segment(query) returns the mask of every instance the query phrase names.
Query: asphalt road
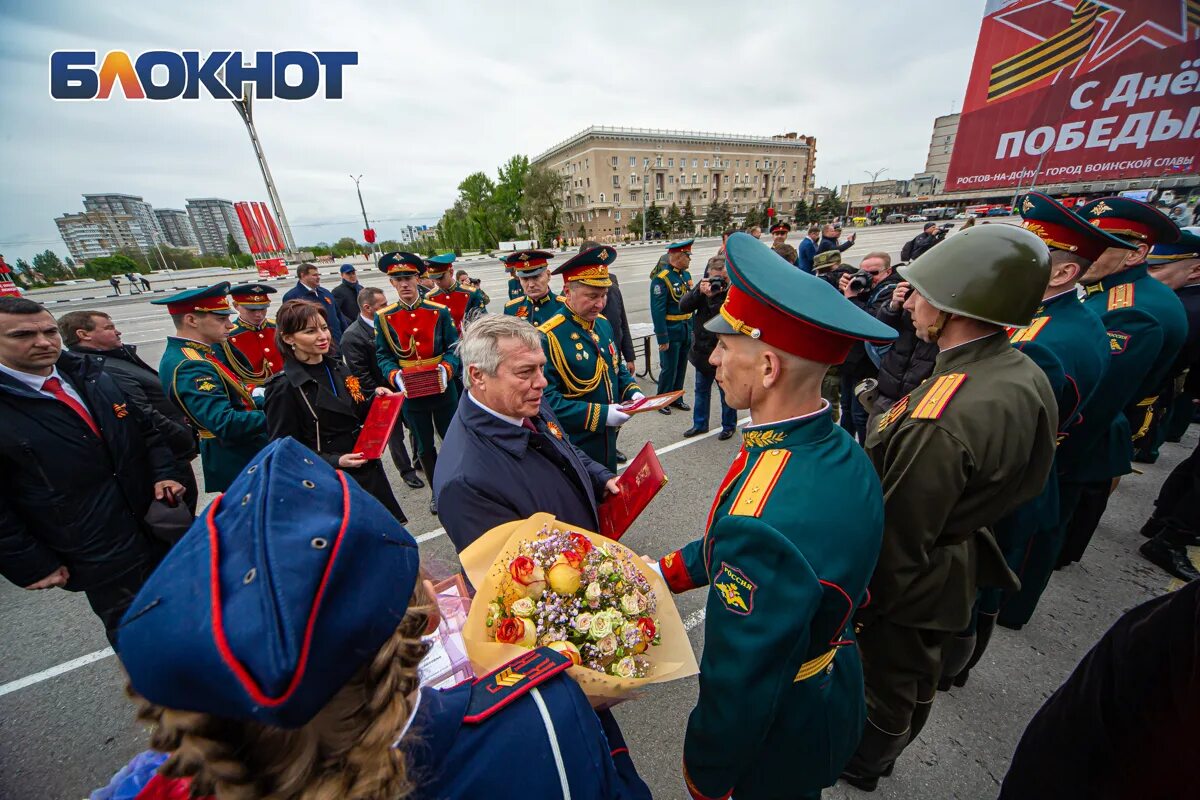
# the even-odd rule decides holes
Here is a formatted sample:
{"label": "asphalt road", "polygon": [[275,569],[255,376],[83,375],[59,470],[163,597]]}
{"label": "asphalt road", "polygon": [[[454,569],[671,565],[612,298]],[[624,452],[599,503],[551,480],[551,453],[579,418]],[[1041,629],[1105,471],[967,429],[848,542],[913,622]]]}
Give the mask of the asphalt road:
{"label": "asphalt road", "polygon": [[[1125,610],[1170,588],[1170,578],[1136,556],[1137,533],[1167,472],[1197,443],[1195,426],[1180,445],[1167,445],[1159,462],[1124,480],[1083,563],[1057,573],[1034,620],[1019,634],[1001,629],[967,686],[939,696],[929,725],[898,762],[894,777],[882,783],[874,798],[994,798],[1016,743],[1030,717],[1113,621]],[[0,798],[80,798],[99,785],[145,745],[145,737],[123,695],[123,674],[83,596],[60,591],[28,592],[5,583],[0,586]],[[717,442],[715,408],[712,435],[685,440],[680,435],[690,424],[690,414],[640,415],[621,432],[621,448],[631,454],[648,439],[658,448],[671,481],[622,542],[656,557],[700,535],[712,493],[737,449],[737,441]],[[659,687],[616,710],[640,770],[658,798],[686,798],[679,776],[683,732],[696,695],[696,680],[690,679]],[[405,488],[385,458],[395,491],[421,544],[423,561],[446,574],[458,568],[453,548],[426,510],[428,491]],[[148,362],[158,361],[169,324],[163,312],[136,297],[97,304],[115,317],[128,342],[137,344]],[[616,265],[631,322],[648,322],[648,275],[660,248],[622,248]],[[875,248],[897,253],[919,225],[866,228],[846,257],[851,263]],[[465,265],[494,299],[491,310],[498,311],[506,295],[504,272],[495,260]],[[697,654],[703,649],[703,591],[676,597]],[[696,274],[717,247],[717,240],[701,240],[695,249]],[[826,798],[866,797],[841,783],[825,793]],[[383,276],[363,273],[369,285],[385,285]]]}

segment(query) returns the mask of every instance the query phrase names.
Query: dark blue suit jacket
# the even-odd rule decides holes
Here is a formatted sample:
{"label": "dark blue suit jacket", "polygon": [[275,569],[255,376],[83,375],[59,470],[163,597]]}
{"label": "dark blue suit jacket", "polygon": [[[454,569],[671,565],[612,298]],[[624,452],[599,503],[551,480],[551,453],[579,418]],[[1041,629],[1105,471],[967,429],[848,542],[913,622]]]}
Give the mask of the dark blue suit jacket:
{"label": "dark blue suit jacket", "polygon": [[316,302],[325,309],[328,323],[331,333],[336,341],[340,341],[347,324],[340,312],[335,298],[330,291],[321,286],[317,287],[315,291],[298,282],[296,286],[284,294],[281,302],[298,299]]}
{"label": "dark blue suit jacket", "polygon": [[530,430],[507,423],[481,409],[464,393],[448,430],[435,468],[434,489],[439,504],[439,518],[459,552],[481,535],[499,525],[546,511],[558,519],[592,532],[598,529],[597,497],[603,497],[604,484],[615,475],[572,445],[566,437],[559,438],[549,431],[550,422],[561,431],[561,427],[546,403],[534,422],[546,442],[570,465],[569,471],[561,469],[548,458],[530,450]]}

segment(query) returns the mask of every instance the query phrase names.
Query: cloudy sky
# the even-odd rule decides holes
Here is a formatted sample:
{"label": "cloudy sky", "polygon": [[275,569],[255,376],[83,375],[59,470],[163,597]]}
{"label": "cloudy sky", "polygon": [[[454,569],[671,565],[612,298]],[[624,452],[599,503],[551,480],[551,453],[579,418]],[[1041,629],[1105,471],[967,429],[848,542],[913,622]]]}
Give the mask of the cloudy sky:
{"label": "cloudy sky", "polygon": [[453,2],[230,2],[168,3],[5,0],[0,4],[0,38],[2,168],[0,172],[0,250],[10,261],[49,248],[66,255],[52,218],[81,210],[82,193],[119,192],[141,195],[155,207],[183,208],[185,198],[267,199],[244,127],[228,101],[129,101],[55,102],[47,95],[49,53],[59,49],[141,52],[147,50],[357,50],[360,64],[347,69],[343,101],[263,102],[255,106],[258,129],[298,245],[362,234],[352,174],[362,173],[367,209],[384,239],[408,224],[433,223],[453,201],[459,180],[477,169],[491,173],[513,153],[535,155],[591,124],[598,124],[766,135],[792,131],[817,136],[817,182],[828,185],[866,179],[862,170],[889,167],[886,176],[907,177],[922,169],[934,117],[960,108],[984,4],[981,0],[743,3],[713,2]]}

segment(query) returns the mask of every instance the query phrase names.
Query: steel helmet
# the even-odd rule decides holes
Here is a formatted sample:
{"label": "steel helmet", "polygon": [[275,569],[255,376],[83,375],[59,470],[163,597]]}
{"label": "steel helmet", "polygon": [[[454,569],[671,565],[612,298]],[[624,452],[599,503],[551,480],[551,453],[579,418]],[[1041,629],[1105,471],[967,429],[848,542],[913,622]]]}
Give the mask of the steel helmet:
{"label": "steel helmet", "polygon": [[1008,327],[1023,327],[1029,324],[1042,300],[1051,272],[1049,249],[1037,235],[1021,227],[1001,223],[977,226],[962,231],[924,253],[910,264],[898,268],[899,274],[932,305],[942,311]]}

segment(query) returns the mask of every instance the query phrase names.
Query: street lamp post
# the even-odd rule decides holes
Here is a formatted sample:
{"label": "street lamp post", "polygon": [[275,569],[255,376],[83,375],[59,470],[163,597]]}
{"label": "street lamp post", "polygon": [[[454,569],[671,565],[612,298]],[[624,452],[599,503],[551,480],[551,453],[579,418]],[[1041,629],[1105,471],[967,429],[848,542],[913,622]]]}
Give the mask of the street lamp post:
{"label": "street lamp post", "polygon": [[[355,182],[358,198],[364,222],[364,233],[371,228],[366,212],[361,192],[360,181],[363,175],[356,176],[350,175],[351,179]],[[379,257],[379,247],[377,242],[370,242],[375,259],[377,264]]]}
{"label": "street lamp post", "polygon": [[889,169],[885,167],[873,172],[864,169],[864,173],[870,176],[871,180],[867,187],[868,196],[867,197],[867,204],[872,204],[874,184],[880,175]]}

